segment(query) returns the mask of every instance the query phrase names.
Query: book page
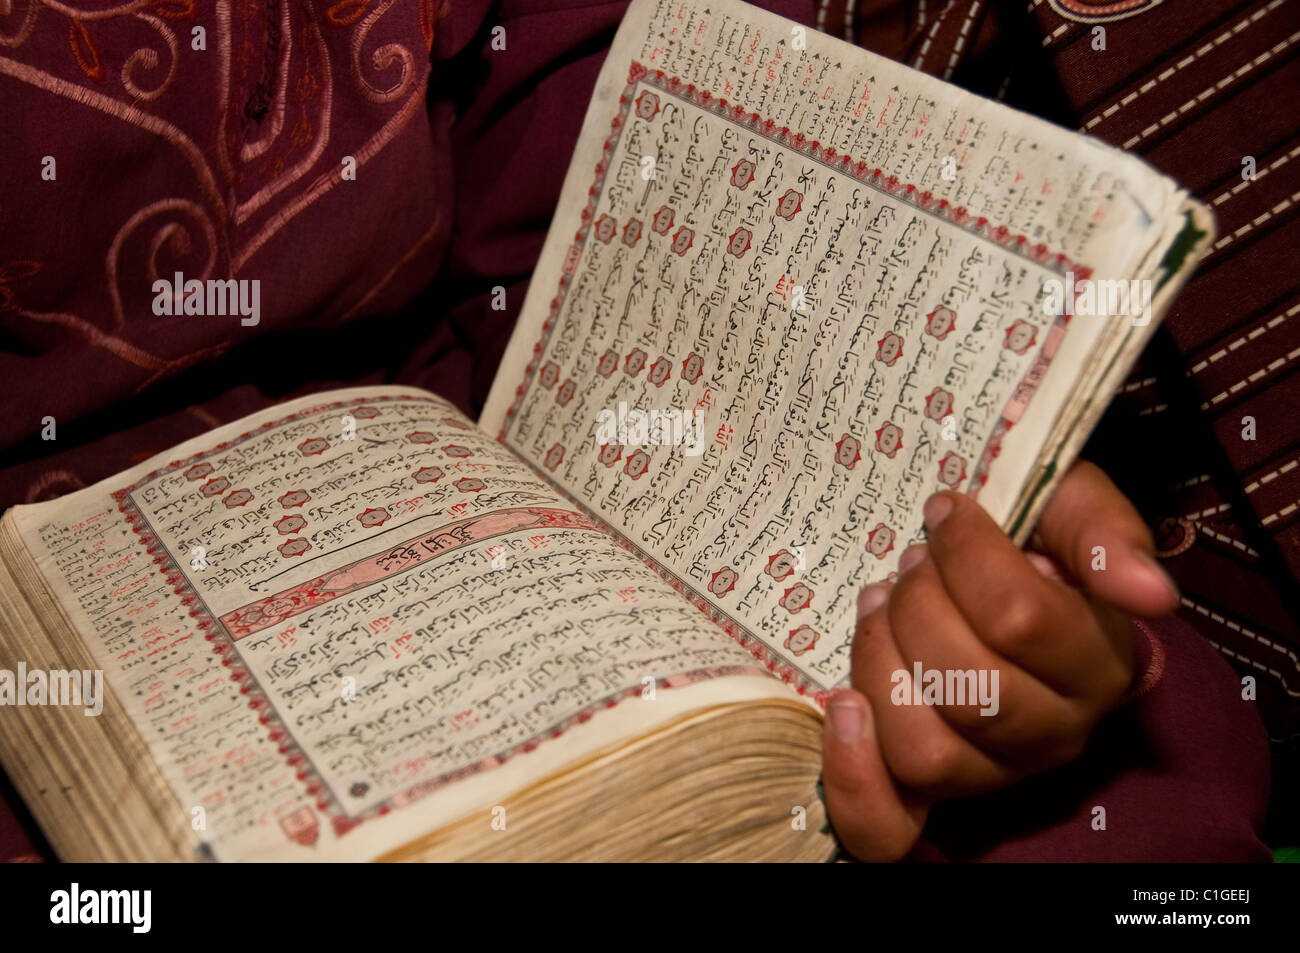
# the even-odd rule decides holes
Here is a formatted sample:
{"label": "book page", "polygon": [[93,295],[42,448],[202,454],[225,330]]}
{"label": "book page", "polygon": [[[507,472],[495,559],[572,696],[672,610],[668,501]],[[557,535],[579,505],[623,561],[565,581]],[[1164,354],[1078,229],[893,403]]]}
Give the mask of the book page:
{"label": "book page", "polygon": [[[1072,300],[1087,277],[1128,278],[1177,232],[1170,225],[1183,194],[1170,182],[1118,151],[985,100],[744,3],[634,0],[599,78],[553,224],[481,424],[679,579],[715,620],[739,639],[764,643],[766,663],[804,685],[824,692],[847,678],[857,591],[893,572],[905,546],[923,538],[922,503],[946,487],[975,495],[1004,526],[1062,406],[1112,330],[1111,318],[1072,317],[1051,299]],[[1014,430],[1019,453],[1000,457],[1003,439]]]}
{"label": "book page", "polygon": [[219,859],[368,859],[481,808],[484,837],[495,836],[486,805],[586,754],[717,700],[798,696],[758,667],[752,655],[723,636],[636,556],[446,402],[423,392],[370,388],[340,391],[283,405],[202,436],[117,477],[52,503],[16,508],[14,517],[39,567],[149,748],[208,855]]}

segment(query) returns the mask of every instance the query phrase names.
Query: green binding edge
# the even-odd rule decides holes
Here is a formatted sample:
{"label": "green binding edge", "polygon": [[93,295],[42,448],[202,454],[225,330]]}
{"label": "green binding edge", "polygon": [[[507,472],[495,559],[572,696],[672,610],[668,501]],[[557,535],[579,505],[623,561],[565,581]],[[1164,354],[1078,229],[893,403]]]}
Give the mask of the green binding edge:
{"label": "green binding edge", "polygon": [[853,859],[835,832],[829,817],[829,809],[825,796],[824,779],[819,776],[816,786],[816,792],[823,805],[826,815],[826,820],[819,833],[830,834],[835,844],[835,848],[831,855],[826,859],[825,863],[836,863],[842,861],[849,861]]}
{"label": "green binding edge", "polygon": [[[1167,250],[1161,262],[1160,268],[1163,273],[1155,286],[1158,293],[1175,274],[1183,269],[1189,256],[1208,233],[1197,227],[1191,211],[1184,211],[1185,222],[1183,228]],[[1021,508],[1008,531],[1008,535],[1014,537],[1021,529],[1035,501],[1055,477],[1059,462],[1054,458],[1048,465]],[[1108,374],[1118,359],[1118,353],[1106,370]],[[1073,432],[1073,427],[1066,436]]]}
{"label": "green binding edge", "polygon": [[1191,211],[1184,211],[1185,225],[1163,257],[1160,266],[1164,273],[1157,283],[1156,291],[1160,291],[1172,276],[1182,270],[1188,257],[1200,242],[1208,233],[1204,230],[1197,228]]}

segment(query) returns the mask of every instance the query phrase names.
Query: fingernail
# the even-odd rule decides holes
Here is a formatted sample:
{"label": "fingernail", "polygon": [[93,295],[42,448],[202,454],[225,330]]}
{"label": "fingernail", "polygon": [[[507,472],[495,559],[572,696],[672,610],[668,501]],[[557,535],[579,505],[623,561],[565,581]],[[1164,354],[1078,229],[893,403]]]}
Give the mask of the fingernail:
{"label": "fingernail", "polygon": [[887,599],[888,594],[885,585],[875,584],[867,587],[860,591],[857,602],[858,618],[860,619],[872,613],[882,606]]}
{"label": "fingernail", "polygon": [[1146,566],[1161,580],[1175,600],[1179,600],[1180,596],[1177,585],[1172,578],[1156,560],[1153,556],[1143,551],[1137,551],[1138,559]]}
{"label": "fingernail", "polygon": [[1041,553],[1027,550],[1023,553],[1027,561],[1045,578],[1059,581],[1063,580],[1061,574],[1053,560]]}
{"label": "fingernail", "polygon": [[842,744],[855,744],[863,735],[864,714],[857,700],[851,696],[842,699],[832,699],[828,704],[828,715],[834,735]]}
{"label": "fingernail", "polygon": [[914,544],[904,551],[900,558],[898,566],[898,571],[900,575],[906,572],[923,561],[926,557],[928,550],[925,544]]}
{"label": "fingernail", "polygon": [[923,508],[924,522],[927,530],[932,531],[937,528],[953,509],[953,500],[945,494],[936,494],[927,500]]}

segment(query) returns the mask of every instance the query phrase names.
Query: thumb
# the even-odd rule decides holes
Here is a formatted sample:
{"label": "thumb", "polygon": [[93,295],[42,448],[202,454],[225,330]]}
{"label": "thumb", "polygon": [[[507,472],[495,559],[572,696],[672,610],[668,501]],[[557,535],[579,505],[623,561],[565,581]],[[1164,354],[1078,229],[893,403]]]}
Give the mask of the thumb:
{"label": "thumb", "polygon": [[828,702],[823,737],[823,781],[828,811],[836,834],[845,848],[859,860],[873,862],[898,860],[906,855],[919,837],[929,810],[929,804],[907,799],[898,791],[879,751],[872,712],[866,697],[857,691],[846,689],[832,695]]}

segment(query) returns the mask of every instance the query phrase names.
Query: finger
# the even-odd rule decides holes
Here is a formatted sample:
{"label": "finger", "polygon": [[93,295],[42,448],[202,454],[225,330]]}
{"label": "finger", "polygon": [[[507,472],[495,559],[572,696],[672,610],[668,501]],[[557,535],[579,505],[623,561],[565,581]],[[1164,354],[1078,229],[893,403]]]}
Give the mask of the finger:
{"label": "finger", "polygon": [[1131,649],[1099,626],[1086,599],[1076,589],[1050,578],[1021,552],[977,502],[962,494],[940,493],[925,503],[929,552],[947,593],[977,636],[993,650],[1065,697],[1119,697],[1127,688],[1132,666]]}
{"label": "finger", "polygon": [[1082,461],[1065,476],[1036,527],[1035,537],[1045,551],[1057,558],[1092,596],[1130,614],[1151,617],[1167,614],[1178,606],[1177,588],[1156,561],[1151,535],[1137,511],[1098,467]]}
{"label": "finger", "polygon": [[1077,756],[1093,719],[1089,709],[1063,696],[1005,657],[998,655],[973,631],[945,589],[934,562],[927,555],[926,545],[910,548],[904,556],[916,554],[912,567],[901,573],[889,599],[889,623],[904,664],[911,663],[910,690],[927,703],[937,700],[936,712],[966,740],[1012,764],[1042,767],[1065,763]]}
{"label": "finger", "polygon": [[1065,583],[1069,582],[1060,563],[1051,557],[1042,553],[1031,550],[1023,550],[1024,556],[1037,571],[1046,578],[1059,582]]}
{"label": "finger", "polygon": [[902,785],[922,795],[935,798],[961,796],[993,790],[1015,780],[1014,772],[961,736],[933,707],[912,704],[911,665],[900,654],[889,622],[888,589],[872,585],[863,591],[859,601],[860,619],[852,647],[851,683],[871,702],[880,750],[891,773]]}
{"label": "finger", "polygon": [[895,861],[906,855],[919,837],[928,813],[928,804],[911,796],[905,796],[896,786],[879,752],[870,705],[864,696],[849,688],[833,694],[828,702],[823,741],[823,783],[828,811],[836,835],[853,856],[863,861]]}

